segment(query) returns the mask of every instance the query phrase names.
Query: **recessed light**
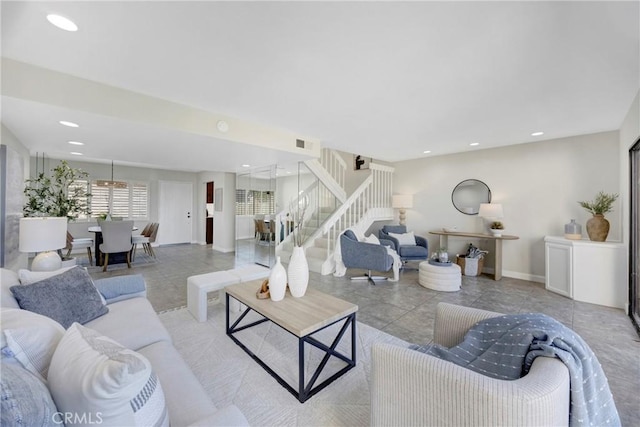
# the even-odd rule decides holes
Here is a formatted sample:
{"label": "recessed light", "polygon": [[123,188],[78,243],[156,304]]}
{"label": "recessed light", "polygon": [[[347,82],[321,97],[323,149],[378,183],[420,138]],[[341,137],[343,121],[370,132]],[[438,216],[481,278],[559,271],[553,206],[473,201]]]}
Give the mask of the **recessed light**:
{"label": "recessed light", "polygon": [[544,132],[540,131],[532,133],[531,132],[531,136],[540,136],[544,134]]}
{"label": "recessed light", "polygon": [[243,164],[242,167],[243,167],[247,168],[251,166],[248,164]]}
{"label": "recessed light", "polygon": [[84,145],[84,143],[77,141],[68,141],[69,144],[73,145],[77,145],[79,146]]}
{"label": "recessed light", "polygon": [[473,146],[477,146],[480,144],[477,142],[473,142],[475,143],[471,143],[468,145]]}
{"label": "recessed light", "polygon": [[80,156],[84,155],[82,154],[84,153],[77,152],[70,152],[70,154]]}
{"label": "recessed light", "polygon": [[431,150],[427,150],[423,151],[424,154],[428,154],[431,153]]}
{"label": "recessed light", "polygon": [[70,127],[76,128],[80,126],[79,125],[75,123],[67,121],[59,121],[60,124],[65,126]]}
{"label": "recessed light", "polygon": [[47,19],[50,23],[59,28],[67,31],[74,32],[78,30],[77,25],[69,19],[60,15],[52,14],[47,15]]}
{"label": "recessed light", "polygon": [[224,133],[228,132],[229,128],[228,122],[221,120],[217,122],[217,128],[220,132]]}

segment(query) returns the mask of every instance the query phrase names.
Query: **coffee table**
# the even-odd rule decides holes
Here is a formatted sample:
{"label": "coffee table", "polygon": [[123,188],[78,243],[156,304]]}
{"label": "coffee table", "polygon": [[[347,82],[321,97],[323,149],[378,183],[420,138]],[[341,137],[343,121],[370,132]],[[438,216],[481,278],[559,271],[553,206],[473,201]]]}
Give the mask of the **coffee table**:
{"label": "coffee table", "polygon": [[[356,313],[359,306],[310,288],[302,298],[294,298],[288,292],[283,300],[274,302],[269,299],[258,299],[255,294],[263,281],[257,280],[226,286],[226,334],[285,388],[302,403],[323,389],[356,365]],[[297,387],[291,385],[286,381],[240,341],[234,334],[267,321],[270,321],[298,338],[298,366],[299,370]],[[305,380],[305,359],[304,354],[305,344],[315,347],[324,352],[324,356],[307,383]],[[332,355],[346,363],[344,367],[320,383],[315,384]],[[316,333],[339,322],[344,322],[330,345],[326,345],[312,336]],[[351,332],[351,352],[350,357],[335,350],[349,328]],[[230,325],[230,297],[247,307],[236,320]],[[241,323],[251,311],[258,313],[262,319],[245,324]]]}

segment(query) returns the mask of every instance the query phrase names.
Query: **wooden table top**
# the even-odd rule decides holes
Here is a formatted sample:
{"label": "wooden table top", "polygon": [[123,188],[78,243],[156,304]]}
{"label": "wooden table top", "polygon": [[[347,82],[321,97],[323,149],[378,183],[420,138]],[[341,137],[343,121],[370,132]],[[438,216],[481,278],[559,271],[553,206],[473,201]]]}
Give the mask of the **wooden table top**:
{"label": "wooden table top", "polygon": [[304,337],[328,325],[357,311],[359,306],[308,287],[304,296],[299,298],[293,298],[288,290],[284,299],[277,302],[266,299],[257,299],[256,292],[261,288],[262,279],[228,286],[224,289],[228,294],[298,337]]}
{"label": "wooden table top", "polygon": [[496,236],[488,234],[477,233],[467,232],[455,232],[435,231],[431,231],[428,233],[436,235],[455,236],[465,237],[480,238],[484,239],[505,240],[516,240],[520,237],[513,235],[508,235]]}

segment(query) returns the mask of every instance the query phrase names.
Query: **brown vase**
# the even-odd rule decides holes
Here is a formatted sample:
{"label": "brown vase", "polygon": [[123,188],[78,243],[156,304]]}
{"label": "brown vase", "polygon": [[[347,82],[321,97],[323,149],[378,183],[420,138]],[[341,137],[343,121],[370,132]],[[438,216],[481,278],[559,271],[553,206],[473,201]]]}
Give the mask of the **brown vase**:
{"label": "brown vase", "polygon": [[591,241],[595,241],[602,242],[606,240],[609,231],[610,225],[607,219],[604,218],[604,215],[600,214],[596,214],[587,221],[586,225],[587,233]]}

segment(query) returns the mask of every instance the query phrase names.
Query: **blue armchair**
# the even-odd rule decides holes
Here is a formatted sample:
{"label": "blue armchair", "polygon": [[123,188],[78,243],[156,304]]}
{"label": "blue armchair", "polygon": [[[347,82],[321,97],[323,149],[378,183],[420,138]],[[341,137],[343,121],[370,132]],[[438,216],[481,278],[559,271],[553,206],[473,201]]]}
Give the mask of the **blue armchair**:
{"label": "blue armchair", "polygon": [[386,246],[393,247],[393,242],[386,240],[380,240],[380,245],[358,241],[356,235],[350,230],[346,230],[340,237],[341,252],[343,262],[347,268],[357,268],[369,270],[364,276],[350,278],[353,280],[368,280],[375,285],[375,280],[386,280],[388,277],[380,276],[371,276],[371,270],[387,272],[393,268],[393,257],[387,253]]}
{"label": "blue armchair", "polygon": [[400,245],[397,239],[389,235],[389,233],[401,234],[408,233],[405,225],[386,225],[381,229],[379,231],[379,238],[393,242],[394,248],[403,262],[418,260],[427,260],[429,256],[428,246],[428,242],[425,238],[415,235],[416,245]]}

